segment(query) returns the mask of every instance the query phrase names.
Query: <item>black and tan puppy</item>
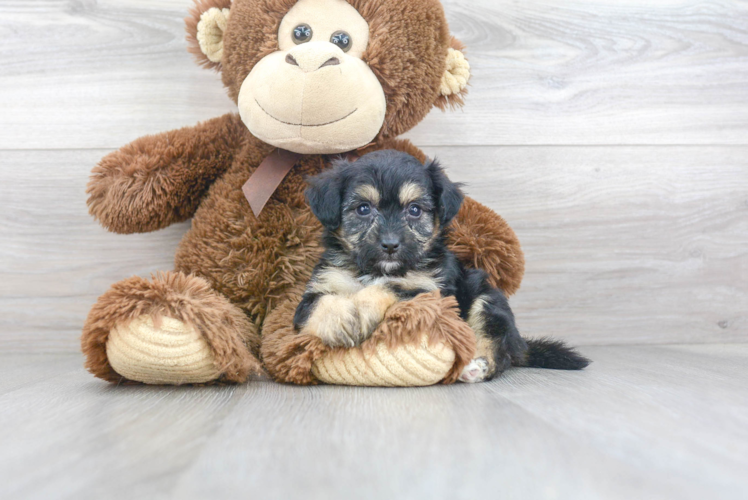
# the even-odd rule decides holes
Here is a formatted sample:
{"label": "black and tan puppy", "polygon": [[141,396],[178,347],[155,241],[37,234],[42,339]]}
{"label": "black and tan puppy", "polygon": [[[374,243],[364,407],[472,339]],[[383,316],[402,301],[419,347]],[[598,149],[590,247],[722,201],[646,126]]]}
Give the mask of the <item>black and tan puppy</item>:
{"label": "black and tan puppy", "polygon": [[489,284],[485,272],[464,267],[444,244],[449,223],[459,210],[463,199],[460,188],[449,180],[435,160],[423,166],[415,157],[396,151],[378,151],[362,157],[355,162],[340,160],[333,168],[312,179],[306,194],[312,210],[326,228],[324,240],[326,250],[315,270],[295,314],[294,325],[297,330],[315,335],[328,345],[350,347],[358,345],[371,335],[392,304],[438,288],[443,296],[456,296],[463,319],[472,327],[477,337],[478,355],[465,369],[459,379],[465,382],[478,382],[492,378],[512,365],[562,369],[582,369],[588,364],[587,360],[560,342],[551,340],[525,341],[518,332],[511,309],[503,293]]}

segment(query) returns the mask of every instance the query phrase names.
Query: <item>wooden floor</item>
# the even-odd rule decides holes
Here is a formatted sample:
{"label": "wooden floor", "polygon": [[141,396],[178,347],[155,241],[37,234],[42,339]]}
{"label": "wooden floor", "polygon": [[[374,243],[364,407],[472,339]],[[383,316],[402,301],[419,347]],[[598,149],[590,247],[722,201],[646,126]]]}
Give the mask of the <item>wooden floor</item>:
{"label": "wooden floor", "polygon": [[503,498],[508,499],[744,499],[748,497],[748,345],[723,345],[587,347],[582,351],[596,361],[585,372],[559,372],[516,368],[492,383],[411,389],[383,389],[285,386],[258,379],[242,386],[206,387],[116,387],[95,380],[82,370],[77,354],[0,356],[0,499],[98,498],[437,499]]}
{"label": "wooden floor", "polygon": [[473,74],[467,106],[457,113],[434,112],[407,136],[445,164],[452,178],[467,183],[468,194],[502,214],[517,232],[527,256],[527,276],[512,303],[521,330],[528,335],[551,335],[579,345],[596,362],[583,373],[516,370],[489,384],[406,390],[285,387],[259,379],[245,386],[169,388],[107,386],[83,371],[79,348],[80,329],[91,304],[116,280],[172,268],[174,251],[189,222],[147,235],[117,236],[102,230],[87,214],[84,193],[89,171],[103,155],[138,137],[188,125],[235,110],[216,74],[199,68],[186,51],[182,20],[192,0],[0,0],[0,451],[0,498],[322,498],[587,499],[748,499],[748,197],[748,2],[741,0],[443,0],[451,28],[467,46]]}

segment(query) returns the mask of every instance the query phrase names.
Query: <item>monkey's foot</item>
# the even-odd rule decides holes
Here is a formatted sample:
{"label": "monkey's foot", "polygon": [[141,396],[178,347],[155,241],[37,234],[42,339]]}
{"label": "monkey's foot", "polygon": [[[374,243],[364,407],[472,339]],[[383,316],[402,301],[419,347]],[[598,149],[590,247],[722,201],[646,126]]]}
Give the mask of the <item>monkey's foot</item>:
{"label": "monkey's foot", "polygon": [[118,283],[100,298],[89,314],[82,336],[82,349],[87,358],[85,367],[96,376],[112,382],[134,381],[149,384],[188,384],[218,381],[244,382],[251,372],[260,371],[260,366],[252,351],[258,349],[259,342],[255,326],[250,322],[241,310],[211,288],[207,281],[197,277],[180,273],[165,273],[157,276],[151,281],[136,277]]}
{"label": "monkey's foot", "polygon": [[173,318],[144,315],[129,322],[118,324],[110,331],[106,346],[106,354],[110,365],[118,373],[127,379],[150,384],[174,384],[204,383],[218,379],[222,373],[217,367],[215,357],[207,341],[191,326]]}
{"label": "monkey's foot", "polygon": [[387,309],[384,320],[379,324],[372,335],[358,347],[346,348],[332,348],[324,344],[319,337],[295,331],[292,324],[296,306],[301,299],[303,290],[295,290],[268,315],[263,326],[262,353],[266,369],[273,378],[286,383],[303,384],[320,383],[373,386],[421,386],[439,383],[454,383],[476,353],[476,337],[471,328],[460,318],[457,301],[454,297],[441,297],[438,291],[419,295],[411,300],[396,303]]}

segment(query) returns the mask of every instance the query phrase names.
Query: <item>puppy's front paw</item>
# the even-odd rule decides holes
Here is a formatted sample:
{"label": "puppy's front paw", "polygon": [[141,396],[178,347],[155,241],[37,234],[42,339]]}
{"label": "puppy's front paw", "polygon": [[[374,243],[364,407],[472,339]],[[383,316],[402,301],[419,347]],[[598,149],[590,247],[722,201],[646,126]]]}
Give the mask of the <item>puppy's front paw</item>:
{"label": "puppy's front paw", "polygon": [[476,358],[471,361],[463,370],[459,378],[460,381],[467,383],[476,383],[484,381],[487,378],[489,370],[489,362],[484,358]]}
{"label": "puppy's front paw", "polygon": [[353,300],[347,297],[327,295],[320,299],[308,321],[301,331],[318,337],[327,345],[331,347],[353,347],[361,343],[364,339],[361,331],[357,308]]}
{"label": "puppy's front paw", "polygon": [[360,322],[361,332],[364,340],[370,337],[379,324],[383,321],[386,311],[399,300],[392,291],[382,286],[370,286],[360,291],[353,296],[353,300],[356,305]]}

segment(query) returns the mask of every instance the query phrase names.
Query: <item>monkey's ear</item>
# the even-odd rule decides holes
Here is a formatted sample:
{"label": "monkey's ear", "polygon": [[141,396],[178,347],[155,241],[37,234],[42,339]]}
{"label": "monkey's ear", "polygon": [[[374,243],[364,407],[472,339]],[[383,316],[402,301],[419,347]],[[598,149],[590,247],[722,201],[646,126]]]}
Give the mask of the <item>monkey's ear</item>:
{"label": "monkey's ear", "polygon": [[435,159],[426,164],[425,168],[432,181],[436,203],[438,208],[437,211],[441,225],[445,226],[456,216],[459,211],[463,201],[464,195],[461,190],[461,184],[453,183],[446,175],[443,169]]}
{"label": "monkey's ear", "polygon": [[195,55],[200,65],[210,68],[219,69],[223,58],[223,46],[224,34],[226,30],[230,13],[231,0],[195,0],[195,4],[190,11],[190,15],[185,19],[187,34],[187,38],[189,45],[188,50]]}
{"label": "monkey's ear", "polygon": [[340,226],[342,218],[342,199],[347,177],[346,173],[350,162],[342,160],[334,163],[333,168],[307,180],[309,186],[305,192],[306,198],[313,213],[327,229],[334,231]]}
{"label": "monkey's ear", "polygon": [[464,55],[465,46],[453,36],[451,42],[447,55],[445,70],[440,83],[440,90],[436,105],[441,109],[460,107],[464,105],[464,98],[467,93],[468,82],[471,76],[469,63]]}

